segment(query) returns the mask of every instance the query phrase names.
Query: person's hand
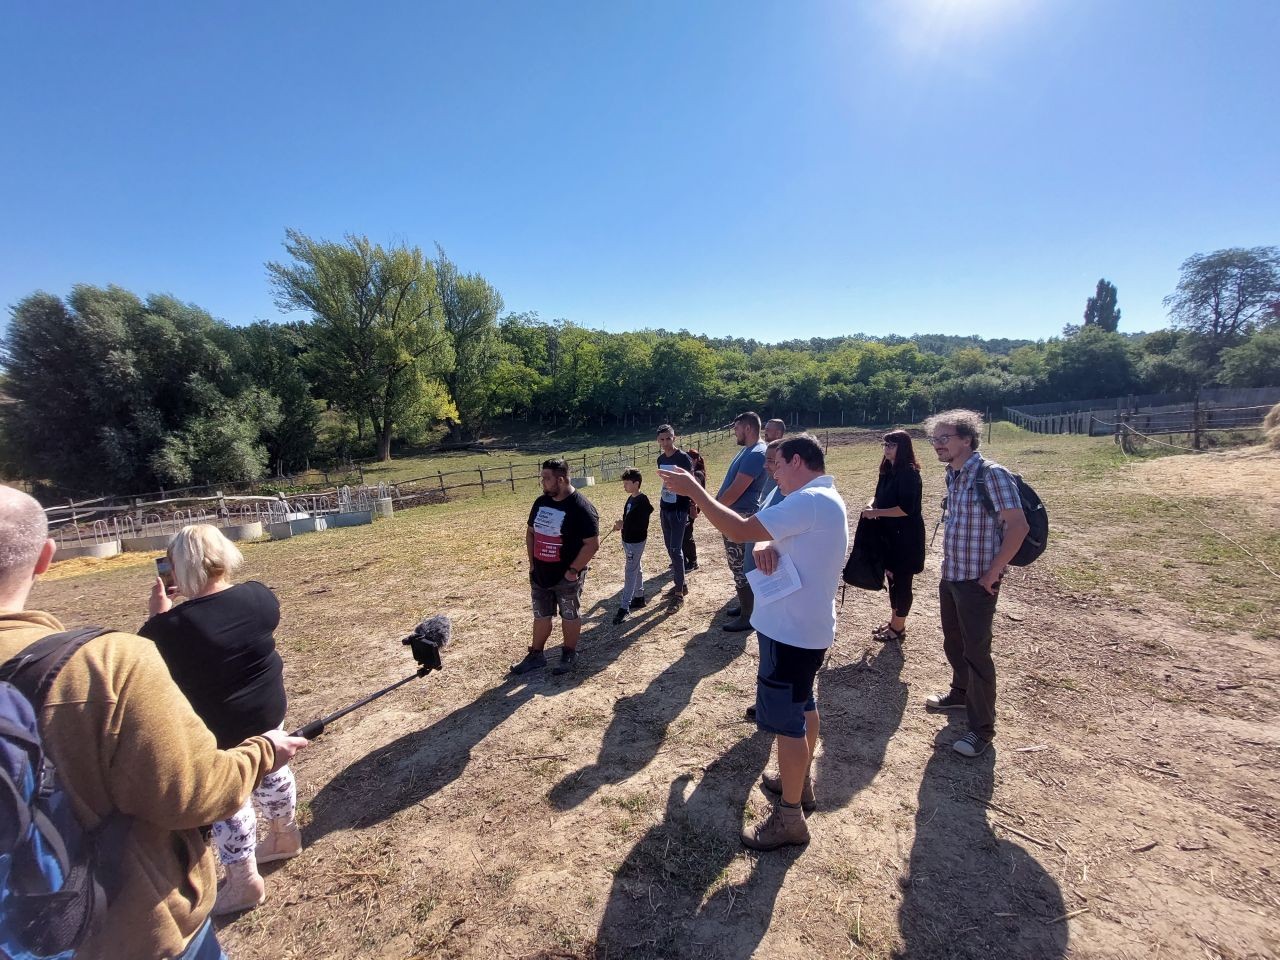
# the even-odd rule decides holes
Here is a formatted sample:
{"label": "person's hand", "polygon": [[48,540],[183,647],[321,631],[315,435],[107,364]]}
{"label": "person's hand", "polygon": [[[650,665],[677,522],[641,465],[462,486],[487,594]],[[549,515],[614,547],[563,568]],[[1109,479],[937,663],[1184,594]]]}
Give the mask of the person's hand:
{"label": "person's hand", "polygon": [[571,583],[577,582],[579,578],[579,574],[571,569],[567,569],[564,575],[565,580]]}
{"label": "person's hand", "polygon": [[612,528],[614,532],[620,531],[622,528],[622,520],[617,520],[614,524]]}
{"label": "person's hand", "polygon": [[699,486],[695,477],[690,473],[682,468],[674,466],[664,466],[658,468],[658,475],[664,486],[669,490],[681,496],[688,496]]}
{"label": "person's hand", "polygon": [[274,773],[284,766],[288,764],[296,753],[308,745],[310,741],[304,738],[287,735],[281,730],[271,730],[262,735],[271,742],[274,749],[274,762],[268,773]]}
{"label": "person's hand", "polygon": [[779,555],[769,542],[760,542],[753,549],[753,559],[758,570],[765,575],[772,575],[777,569]]}
{"label": "person's hand", "polygon": [[990,595],[997,595],[1000,581],[1003,575],[1003,570],[998,571],[993,569],[986,572],[978,581],[979,585]]}
{"label": "person's hand", "polygon": [[861,510],[861,517],[864,519],[876,519],[879,515],[874,509],[869,508]]}
{"label": "person's hand", "polygon": [[154,581],[148,601],[148,609],[151,616],[155,616],[169,611],[173,605],[171,597],[177,593],[177,588],[166,588],[162,579],[158,575]]}

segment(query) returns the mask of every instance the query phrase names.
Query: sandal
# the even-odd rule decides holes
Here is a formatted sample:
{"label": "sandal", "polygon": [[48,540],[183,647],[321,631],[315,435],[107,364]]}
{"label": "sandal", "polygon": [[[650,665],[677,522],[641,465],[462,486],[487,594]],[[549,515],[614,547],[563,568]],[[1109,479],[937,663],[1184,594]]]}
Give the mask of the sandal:
{"label": "sandal", "polygon": [[872,638],[877,638],[886,631],[891,629],[891,623],[887,622],[872,629],[871,634]]}
{"label": "sandal", "polygon": [[878,632],[874,635],[874,639],[884,643],[888,643],[893,642],[900,643],[906,635],[907,631],[905,627],[900,630],[895,630],[890,626],[886,625],[884,629]]}

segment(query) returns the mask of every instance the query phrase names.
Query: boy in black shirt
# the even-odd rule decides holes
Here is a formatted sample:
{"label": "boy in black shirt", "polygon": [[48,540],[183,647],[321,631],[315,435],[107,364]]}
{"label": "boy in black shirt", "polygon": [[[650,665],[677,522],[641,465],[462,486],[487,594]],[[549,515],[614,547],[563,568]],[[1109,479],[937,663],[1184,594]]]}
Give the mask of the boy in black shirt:
{"label": "boy in black shirt", "polygon": [[[664,487],[662,492],[660,518],[664,541],[669,557],[674,576],[674,586],[667,596],[676,603],[682,603],[689,590],[685,582],[685,566],[683,543],[690,512],[690,498],[677,495]],[[656,461],[658,467],[677,466],[692,473],[694,467],[691,458],[676,446],[676,435],[673,427],[667,423],[658,427],[657,438],[661,451]]]}
{"label": "boy in black shirt", "polygon": [[563,643],[560,662],[552,673],[565,674],[576,666],[576,649],[581,629],[579,614],[582,589],[588,564],[599,548],[598,514],[594,506],[570,485],[566,461],[560,457],[543,461],[541,473],[542,494],[534,503],[529,514],[526,541],[530,567],[531,596],[534,620],[532,644],[524,658],[510,667],[512,673],[521,674],[547,666],[544,648],[552,629],[552,619],[558,608],[562,623]]}
{"label": "boy in black shirt", "polygon": [[622,471],[621,478],[625,489],[629,496],[624,508],[623,518],[615,523],[613,529],[620,532],[626,561],[624,586],[620,599],[620,605],[613,622],[616,626],[627,619],[630,610],[644,605],[642,559],[647,539],[648,525],[653,508],[646,495],[640,492],[642,473],[634,467]]}

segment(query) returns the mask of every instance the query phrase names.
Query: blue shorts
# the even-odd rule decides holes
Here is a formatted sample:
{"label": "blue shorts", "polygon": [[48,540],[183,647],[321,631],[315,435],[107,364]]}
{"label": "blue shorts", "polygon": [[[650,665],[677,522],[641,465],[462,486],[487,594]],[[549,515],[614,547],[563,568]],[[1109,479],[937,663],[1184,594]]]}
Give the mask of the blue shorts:
{"label": "blue shorts", "polygon": [[802,739],[806,734],[805,713],[817,710],[814,694],[814,679],[825,658],[826,650],[802,648],[778,642],[758,631],[760,662],[757,681],[756,720],[759,730],[783,736]]}

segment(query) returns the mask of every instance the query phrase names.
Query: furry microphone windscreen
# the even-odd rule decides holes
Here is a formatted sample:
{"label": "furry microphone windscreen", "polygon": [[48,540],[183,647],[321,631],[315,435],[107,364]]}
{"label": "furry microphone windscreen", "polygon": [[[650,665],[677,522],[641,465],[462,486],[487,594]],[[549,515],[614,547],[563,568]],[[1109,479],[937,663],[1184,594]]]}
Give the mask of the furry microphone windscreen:
{"label": "furry microphone windscreen", "polygon": [[451,639],[451,619],[446,615],[437,614],[420,622],[413,633],[423,641],[441,650],[448,645]]}

